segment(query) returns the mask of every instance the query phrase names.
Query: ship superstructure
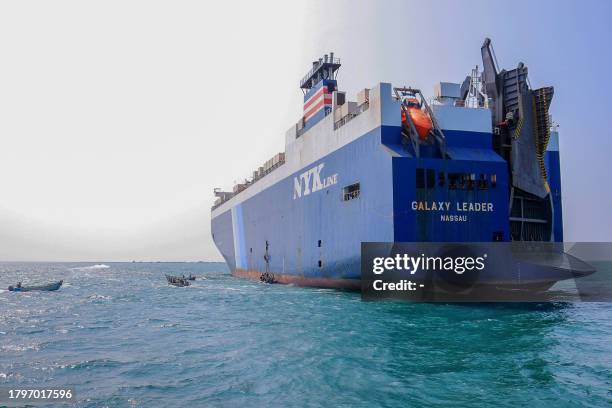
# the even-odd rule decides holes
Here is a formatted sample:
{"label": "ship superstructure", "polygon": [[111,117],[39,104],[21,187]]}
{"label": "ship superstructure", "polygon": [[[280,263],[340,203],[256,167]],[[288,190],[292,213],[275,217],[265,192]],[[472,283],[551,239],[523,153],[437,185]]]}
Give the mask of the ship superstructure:
{"label": "ship superstructure", "polygon": [[309,72],[299,83],[304,95],[303,117],[285,133],[285,149],[254,171],[252,177],[234,186],[233,191],[214,190],[217,198],[212,209],[212,232],[214,241],[234,275],[259,279],[264,273],[279,282],[331,287],[359,287],[361,242],[426,242],[563,241],[558,135],[552,128],[548,111],[553,93],[553,87],[532,89],[527,78],[527,68],[522,64],[511,70],[499,70],[488,38],[482,46],[483,73],[476,68],[460,83],[443,82],[436,85],[434,98],[428,102],[419,89],[382,83],[360,91],[355,101],[349,101],[338,87],[337,77],[340,61],[331,53],[314,62]]}

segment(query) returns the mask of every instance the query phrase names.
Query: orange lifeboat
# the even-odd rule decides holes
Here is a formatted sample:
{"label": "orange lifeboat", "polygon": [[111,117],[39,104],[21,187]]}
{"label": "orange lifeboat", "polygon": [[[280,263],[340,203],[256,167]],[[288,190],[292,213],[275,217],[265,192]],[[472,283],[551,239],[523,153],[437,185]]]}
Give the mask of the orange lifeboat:
{"label": "orange lifeboat", "polygon": [[421,108],[420,104],[416,98],[410,98],[405,100],[404,106],[402,110],[402,124],[406,123],[406,113],[407,111],[421,140],[426,140],[433,126],[430,116],[425,112]]}

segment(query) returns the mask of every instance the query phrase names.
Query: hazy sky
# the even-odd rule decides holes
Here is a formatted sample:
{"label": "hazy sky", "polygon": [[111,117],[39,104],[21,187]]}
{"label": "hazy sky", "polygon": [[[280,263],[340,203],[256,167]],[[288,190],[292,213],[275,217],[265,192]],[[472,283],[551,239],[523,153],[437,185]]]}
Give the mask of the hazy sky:
{"label": "hazy sky", "polygon": [[566,241],[610,241],[612,192],[608,178],[612,149],[610,125],[612,56],[610,52],[612,1],[591,1],[507,2],[407,1],[133,1],[2,1],[0,10],[0,260],[180,260],[221,259],[210,239],[210,210],[213,187],[229,187],[284,147],[284,131],[301,116],[301,92],[297,85],[312,61],[330,50],[343,60],[338,83],[352,97],[360,89],[383,81],[420,87],[431,95],[435,81],[461,81],[480,60],[480,47],[485,36],[491,36],[500,66],[512,69],[521,60],[529,66],[531,83],[534,87],[553,85],[556,91],[552,107],[553,118],[560,123]]}

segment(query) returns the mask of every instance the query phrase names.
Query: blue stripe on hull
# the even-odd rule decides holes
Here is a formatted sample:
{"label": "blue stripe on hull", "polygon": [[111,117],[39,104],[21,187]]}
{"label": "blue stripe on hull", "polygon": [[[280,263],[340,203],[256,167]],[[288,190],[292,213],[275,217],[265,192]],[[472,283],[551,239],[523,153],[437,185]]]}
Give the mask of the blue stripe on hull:
{"label": "blue stripe on hull", "polygon": [[212,237],[216,246],[222,255],[230,270],[236,270],[233,231],[232,215],[231,211],[227,211],[222,214],[211,219],[211,227]]}
{"label": "blue stripe on hull", "polygon": [[230,210],[232,218],[232,231],[234,243],[234,256],[236,267],[243,269],[248,267],[247,262],[247,257],[245,241],[244,224],[242,208],[242,204],[238,204]]}
{"label": "blue stripe on hull", "polygon": [[547,151],[544,156],[546,169],[548,176],[548,180],[551,192],[553,213],[553,240],[556,242],[563,242],[563,228],[562,205],[561,175],[560,170],[560,156],[558,151]]}

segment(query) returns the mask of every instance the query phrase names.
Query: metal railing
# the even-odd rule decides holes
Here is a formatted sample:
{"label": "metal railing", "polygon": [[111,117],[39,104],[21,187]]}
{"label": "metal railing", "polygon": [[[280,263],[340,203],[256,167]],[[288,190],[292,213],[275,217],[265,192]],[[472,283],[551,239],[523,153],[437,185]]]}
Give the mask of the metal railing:
{"label": "metal railing", "polygon": [[300,86],[301,88],[319,68],[323,65],[327,63],[330,64],[340,64],[340,59],[338,58],[330,58],[326,60],[319,60],[316,65],[314,65],[308,73],[304,76],[300,82]]}
{"label": "metal railing", "polygon": [[235,192],[233,192],[222,197],[220,201],[215,202],[211,208],[213,210],[237,195],[246,190],[256,182],[262,179],[273,171],[285,164],[285,158],[276,163],[271,167],[269,169],[265,170],[263,174],[257,177],[245,180],[242,188]]}
{"label": "metal railing", "polygon": [[342,117],[339,121],[334,123],[334,130],[336,130],[341,127],[343,126],[362,113],[369,109],[369,102],[364,102],[364,103],[358,106],[356,111],[350,113],[346,116]]}

